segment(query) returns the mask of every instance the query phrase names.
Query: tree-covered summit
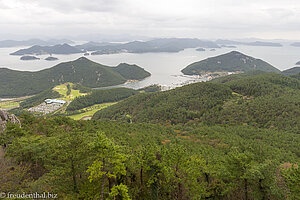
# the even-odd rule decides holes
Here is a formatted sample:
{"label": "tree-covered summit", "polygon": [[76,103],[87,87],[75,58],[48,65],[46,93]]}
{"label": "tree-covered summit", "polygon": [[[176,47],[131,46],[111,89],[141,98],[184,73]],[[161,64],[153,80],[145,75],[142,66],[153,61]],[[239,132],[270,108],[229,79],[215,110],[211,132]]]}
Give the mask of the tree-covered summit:
{"label": "tree-covered summit", "polygon": [[50,68],[35,72],[21,71],[12,70],[4,68],[0,68],[0,97],[14,97],[31,95],[36,94],[60,84],[68,82],[75,83],[79,83],[84,86],[93,88],[117,85],[124,83],[129,79],[140,80],[149,76],[151,74],[142,68],[135,65],[130,65],[124,63],[116,67],[109,67],[92,61],[84,57],[81,57],[76,60],[68,62],[64,62]]}
{"label": "tree-covered summit", "polygon": [[268,63],[260,59],[257,59],[244,54],[237,51],[233,51],[228,53],[214,57],[208,58],[204,60],[197,62],[191,64],[182,70],[183,73],[187,75],[198,75],[215,72],[245,72],[254,70],[258,70],[270,72],[275,72],[279,73],[281,71],[276,68]]}

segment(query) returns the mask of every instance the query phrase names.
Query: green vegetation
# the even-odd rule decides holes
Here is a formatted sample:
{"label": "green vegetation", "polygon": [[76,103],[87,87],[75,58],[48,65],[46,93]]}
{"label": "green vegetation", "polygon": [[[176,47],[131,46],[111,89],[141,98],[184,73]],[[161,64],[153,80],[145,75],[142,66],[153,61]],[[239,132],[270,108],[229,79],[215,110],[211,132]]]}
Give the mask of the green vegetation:
{"label": "green vegetation", "polygon": [[300,67],[294,67],[289,69],[288,69],[281,72],[283,75],[294,75],[300,73]]}
{"label": "green vegetation", "polygon": [[[113,103],[95,105],[75,111],[72,118],[78,119],[90,115],[99,109],[94,115],[92,120],[74,120],[69,117],[36,117],[26,114],[20,116],[22,126],[8,123],[5,131],[0,133],[0,144],[5,150],[0,149],[0,191],[17,193],[21,191],[27,193],[45,191],[58,194],[58,199],[108,199],[167,200],[171,199],[186,200],[242,200],[300,200],[300,148],[300,80],[280,74],[257,71],[242,74],[237,74],[219,78],[209,82],[188,85],[168,91],[148,93],[122,88],[107,90],[94,90],[85,96],[76,98],[85,106],[90,102],[94,104],[97,100],[103,102],[117,98],[124,90],[124,95],[131,94],[129,98]],[[63,91],[67,94],[67,83]],[[75,105],[81,106],[78,101]]]}
{"label": "green vegetation", "polygon": [[113,88],[113,89],[93,90],[90,94],[80,97],[77,98],[72,101],[67,108],[67,111],[72,111],[79,110],[83,108],[91,106],[95,104],[100,104],[110,102],[116,102],[129,97],[138,93],[138,91],[132,89],[126,88]]}
{"label": "green vegetation", "polygon": [[92,88],[109,86],[121,84],[126,82],[128,76],[127,69],[131,74],[131,79],[137,76],[136,80],[142,79],[150,75],[149,73],[135,65],[131,65],[123,64],[118,67],[110,67],[99,64],[89,60],[86,58],[82,57],[74,61],[62,63],[55,66],[54,67],[36,72],[16,71],[4,68],[0,68],[0,97],[15,97],[31,95],[40,93],[45,90],[52,88],[57,85],[69,82],[70,83],[79,83],[83,86]]}
{"label": "green vegetation", "polygon": [[77,90],[79,90],[79,93],[89,93],[93,90],[91,88],[85,87],[80,84],[72,84],[72,89]]}
{"label": "green vegetation", "polygon": [[43,46],[35,45],[29,48],[25,49],[21,49],[17,51],[10,54],[11,55],[22,55],[35,54],[39,55],[40,54],[70,54],[81,53],[85,52],[81,50],[67,44],[57,44],[59,45],[49,46]]}
{"label": "green vegetation", "polygon": [[0,136],[0,144],[6,144],[6,155],[0,167],[3,177],[0,181],[0,187],[3,192],[19,191],[30,192],[39,192],[46,191],[58,194],[59,199],[114,199],[114,197],[121,199],[141,199],[145,200],[156,199],[166,200],[173,199],[220,199],[229,200],[252,199],[268,199],[272,200],[299,199],[299,145],[300,139],[299,134],[290,133],[244,126],[204,126],[198,123],[190,123],[167,127],[152,124],[118,123],[90,121],[74,121],[68,118],[58,117],[45,120],[23,114],[21,127],[10,125]]}
{"label": "green vegetation", "polygon": [[86,117],[91,118],[94,114],[95,113],[98,111],[107,107],[116,104],[114,103],[105,103],[101,104],[96,104],[92,106],[88,107],[82,109],[77,111],[78,113],[79,111],[79,114],[67,115],[69,117],[75,120],[78,120],[86,118]]}
{"label": "green vegetation", "polygon": [[49,89],[42,92],[41,93],[31,97],[20,103],[20,107],[24,109],[27,108],[33,107],[38,105],[42,103],[45,99],[58,98],[62,96],[61,94],[56,91],[52,90],[53,89]]}
{"label": "green vegetation", "polygon": [[248,56],[236,51],[232,51],[232,52],[218,56],[210,58],[197,62],[191,64],[182,70],[183,73],[187,75],[200,75],[205,74],[208,72],[246,72],[255,70],[259,70],[269,72],[275,72],[279,73],[281,71],[269,64],[259,59],[258,59]]}
{"label": "green vegetation", "polygon": [[57,92],[61,95],[61,98],[59,98],[66,101],[70,101],[78,97],[80,97],[86,95],[86,93],[81,93],[80,90],[78,90],[74,89],[73,84],[74,83],[66,83],[54,87],[53,90]]}
{"label": "green vegetation", "polygon": [[9,100],[11,101],[0,102],[0,109],[9,109],[17,107],[20,105],[20,102]]}
{"label": "green vegetation", "polygon": [[136,95],[108,108],[95,113],[93,119],[102,119],[117,120],[121,119],[126,121],[131,120],[135,122],[166,122],[177,123],[186,122],[195,118],[199,118],[209,113],[214,113],[221,109],[224,101],[231,98],[232,94],[230,88],[219,84],[209,83],[198,83],[189,85],[169,91],[156,93],[144,93]]}
{"label": "green vegetation", "polygon": [[136,65],[129,65],[125,63],[122,63],[115,67],[115,71],[120,74],[127,80],[141,80],[145,78],[145,77],[149,77],[151,74],[143,69]]}
{"label": "green vegetation", "polygon": [[152,85],[145,87],[138,90],[139,91],[149,93],[161,91],[161,86],[159,85]]}
{"label": "green vegetation", "polygon": [[[94,119],[122,120],[126,121],[141,122],[170,123],[174,124],[181,123],[185,123],[192,120],[208,124],[248,124],[256,127],[269,128],[280,130],[287,130],[295,132],[299,132],[300,128],[299,108],[300,102],[300,81],[296,79],[278,74],[272,73],[260,73],[258,72],[254,75],[248,74],[234,75],[214,80],[213,83],[196,83],[169,91],[151,94],[142,94],[131,97],[119,103],[108,108],[95,113]],[[220,81],[222,84],[216,83]]]}

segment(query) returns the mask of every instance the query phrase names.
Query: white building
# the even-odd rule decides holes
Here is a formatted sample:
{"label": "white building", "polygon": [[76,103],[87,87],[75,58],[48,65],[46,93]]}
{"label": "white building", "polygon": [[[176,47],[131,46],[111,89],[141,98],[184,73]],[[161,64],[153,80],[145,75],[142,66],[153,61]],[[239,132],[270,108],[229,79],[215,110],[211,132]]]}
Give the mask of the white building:
{"label": "white building", "polygon": [[46,99],[45,102],[46,104],[50,104],[54,103],[59,104],[65,104],[66,102],[67,101],[56,99]]}

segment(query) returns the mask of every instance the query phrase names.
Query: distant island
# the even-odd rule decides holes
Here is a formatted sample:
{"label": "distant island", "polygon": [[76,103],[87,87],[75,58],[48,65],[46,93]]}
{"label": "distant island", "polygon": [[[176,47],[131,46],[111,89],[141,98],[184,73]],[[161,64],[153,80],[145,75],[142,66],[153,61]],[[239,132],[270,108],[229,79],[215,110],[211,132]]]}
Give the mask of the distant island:
{"label": "distant island", "polygon": [[196,51],[207,51],[203,48],[197,48]]}
{"label": "distant island", "polygon": [[22,49],[10,54],[11,55],[34,55],[53,54],[68,54],[83,53],[84,51],[76,48],[65,43],[65,44],[60,45],[62,44],[51,46],[42,46],[36,45],[26,49]]}
{"label": "distant island", "polygon": [[288,69],[281,72],[281,74],[286,75],[294,75],[300,73],[300,67],[295,67]]}
{"label": "distant island", "polygon": [[217,44],[211,41],[187,38],[160,38],[144,42],[142,41],[136,41],[120,44],[122,43],[103,43],[89,42],[85,44],[75,46],[76,48],[88,51],[94,51],[91,55],[112,54],[125,52],[132,53],[136,53],[159,52],[178,52],[183,50],[187,48],[195,48],[199,47],[206,48],[221,48]]}
{"label": "distant island", "polygon": [[140,67],[136,65],[131,65],[123,63],[115,67],[105,66],[92,61],[84,57],[82,57],[74,61],[64,62],[59,64],[51,68],[35,72],[21,71],[12,70],[5,68],[0,68],[0,97],[16,97],[34,95],[60,84],[68,82],[73,83],[78,83],[86,87],[97,88],[122,84],[129,80],[141,80],[151,75],[151,74]]}
{"label": "distant island", "polygon": [[30,55],[53,54],[67,54],[84,53],[88,51],[92,51],[91,55],[115,54],[120,53],[126,52],[131,53],[139,53],[162,52],[178,52],[183,50],[187,48],[221,48],[216,43],[211,41],[188,38],[160,38],[144,42],[142,41],[135,41],[124,43],[106,43],[90,42],[80,45],[72,46],[67,44],[50,46],[45,46],[35,45],[29,48],[25,49],[21,49],[17,51],[10,54],[11,55]]}
{"label": "distant island", "polygon": [[208,73],[225,72],[245,72],[254,70],[258,70],[270,72],[275,72],[280,73],[280,70],[279,70],[266,62],[243,54],[237,51],[233,51],[228,53],[214,57],[208,58],[204,60],[190,64],[185,68],[181,71],[186,75],[203,75]]}
{"label": "distant island", "polygon": [[300,61],[296,63],[296,65],[300,65]]}
{"label": "distant island", "polygon": [[23,46],[29,46],[38,45],[45,46],[50,45],[65,44],[63,43],[73,44],[74,42],[70,40],[66,39],[53,39],[47,40],[35,39],[32,39],[28,40],[24,40],[20,41],[14,40],[6,40],[0,41],[0,48],[14,47]]}
{"label": "distant island", "polygon": [[300,47],[300,42],[294,42],[296,43],[292,43],[291,46],[298,47]]}
{"label": "distant island", "polygon": [[84,56],[89,56],[91,54],[88,53],[84,53]]}
{"label": "distant island", "polygon": [[58,58],[50,56],[44,59],[48,61],[53,61],[58,60]]}
{"label": "distant island", "polygon": [[91,55],[115,54],[120,53],[126,52],[131,53],[139,53],[162,52],[178,52],[183,50],[187,48],[221,48],[216,43],[211,41],[188,38],[160,38],[144,42],[142,41],[135,41],[124,43],[106,43],[90,42],[80,45],[72,46],[68,44],[62,44],[51,46],[45,46],[35,45],[29,48],[25,49],[21,49],[17,51],[10,54],[11,55],[30,55],[53,54],[67,54],[84,53],[88,51],[92,51]]}
{"label": "distant island", "polygon": [[242,42],[231,40],[216,40],[215,42],[220,45],[239,45],[256,46],[261,46],[278,47],[282,47],[282,44],[278,43],[270,42],[264,42],[260,41],[250,42]]}
{"label": "distant island", "polygon": [[40,58],[33,56],[23,56],[19,59],[22,60],[40,60]]}
{"label": "distant island", "polygon": [[230,45],[221,45],[222,48],[238,48],[236,46]]}

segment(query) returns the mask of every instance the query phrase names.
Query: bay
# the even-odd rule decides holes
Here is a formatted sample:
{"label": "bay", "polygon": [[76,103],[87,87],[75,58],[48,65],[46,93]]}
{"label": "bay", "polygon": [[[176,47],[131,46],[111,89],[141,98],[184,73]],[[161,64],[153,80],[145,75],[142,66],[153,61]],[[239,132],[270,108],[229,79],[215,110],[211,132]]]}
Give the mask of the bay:
{"label": "bay", "polygon": [[[176,86],[195,81],[200,81],[196,78],[191,76],[184,76],[180,71],[188,65],[194,62],[199,61],[204,59],[233,51],[239,51],[250,56],[261,59],[267,62],[281,70],[284,70],[295,66],[296,62],[300,61],[300,48],[285,45],[282,47],[264,47],[239,45],[237,48],[218,48],[213,51],[206,49],[206,51],[196,51],[196,49],[186,49],[183,51],[176,53],[147,53],[137,54],[127,53],[103,55],[91,55],[86,58],[104,65],[115,66],[121,63],[135,64],[143,68],[152,74],[150,77],[138,82],[126,84],[121,86],[135,88],[139,88],[154,84],[158,84],[166,86]],[[37,56],[42,59],[40,60],[21,61],[19,56],[12,56],[8,54],[20,49],[20,47],[16,48],[0,48],[0,67],[5,67],[11,69],[25,71],[36,71],[49,68],[63,62],[71,61],[83,56],[83,54],[61,55],[52,55],[60,60],[50,61],[43,60],[50,55],[43,55]]]}

